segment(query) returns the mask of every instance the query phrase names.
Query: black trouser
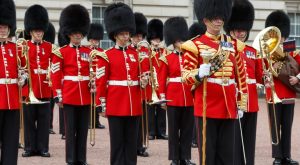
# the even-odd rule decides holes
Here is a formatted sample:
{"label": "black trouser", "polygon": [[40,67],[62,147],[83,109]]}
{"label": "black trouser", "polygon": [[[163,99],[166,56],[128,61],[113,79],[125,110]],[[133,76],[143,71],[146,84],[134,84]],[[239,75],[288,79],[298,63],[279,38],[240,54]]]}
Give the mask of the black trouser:
{"label": "black trouser", "polygon": [[55,103],[53,98],[51,98],[50,101],[50,127],[48,128],[53,129],[53,119],[54,107]]}
{"label": "black trouser", "polygon": [[[234,156],[237,156],[235,143],[236,142],[235,138],[237,133],[238,124],[236,119],[215,119],[207,118],[206,137],[206,165],[240,165],[234,161],[238,159]],[[200,161],[200,165],[202,165],[202,130],[203,122],[202,117],[196,117],[197,126],[198,134],[198,145]]]}
{"label": "black trouser", "polygon": [[190,160],[191,158],[191,145],[193,133],[194,117],[193,111],[193,107],[181,107],[169,106],[167,107],[168,121],[168,129],[169,137],[168,141],[169,153],[169,160]]}
{"label": "black trouser", "polygon": [[[137,150],[141,152],[144,152],[146,148],[143,145],[143,141],[146,142],[146,139],[149,137],[146,137],[147,133],[146,131],[147,131],[146,125],[147,127],[146,121],[148,120],[147,117],[149,116],[145,114],[148,112],[150,111],[148,111],[149,107],[148,104],[145,103],[145,101],[143,101],[143,116],[140,116],[138,122],[138,131],[137,146]],[[146,111],[147,109],[147,112]]]}
{"label": "black trouser", "polygon": [[112,165],[136,165],[137,163],[137,141],[138,127],[138,123],[139,117],[138,116],[132,117],[134,116],[128,117],[110,116],[108,117],[110,136],[110,146],[111,144],[110,163]]}
{"label": "black trouser", "polygon": [[[25,139],[25,151],[32,152],[48,152],[49,148],[49,134],[50,112],[50,103],[48,102],[49,103],[37,104],[23,104],[24,110],[24,121],[25,133],[24,131]],[[46,99],[42,101],[50,101]]]}
{"label": "black trouser", "polygon": [[63,107],[65,122],[66,144],[66,161],[67,163],[71,163],[86,162],[86,155],[88,128],[89,106],[87,105],[83,106],[69,105],[64,104],[64,109]]}
{"label": "black trouser", "polygon": [[149,124],[149,135],[154,136],[158,136],[165,135],[166,133],[166,110],[162,109],[161,106],[162,105],[153,104],[155,105],[151,105],[149,111],[148,109],[148,114],[149,120],[148,118]]}
{"label": "black trouser", "polygon": [[0,110],[0,133],[1,151],[1,155],[0,164],[3,165],[17,165],[18,153],[19,138],[20,118],[20,114],[19,110]]}
{"label": "black trouser", "polygon": [[198,144],[197,139],[197,135],[198,137],[197,132],[197,124],[195,120],[194,119],[193,128],[193,134],[192,141],[194,144]]}
{"label": "black trouser", "polygon": [[[291,156],[291,138],[292,128],[294,113],[294,104],[287,104],[277,103],[276,105],[275,103],[276,118],[277,126],[278,138],[279,142],[278,145],[272,145],[272,157],[275,158],[283,158],[287,157],[290,158]],[[274,117],[273,108],[272,104],[269,104],[269,115],[271,116],[272,134],[272,140],[275,144],[277,142],[276,139],[275,122]]]}
{"label": "black trouser", "polygon": [[59,133],[63,135],[65,135],[65,127],[64,124],[65,126],[64,121],[64,112],[63,108],[59,108]]}
{"label": "black trouser", "polygon": [[[250,112],[248,113],[244,113],[243,117],[241,119],[241,124],[243,135],[244,145],[246,160],[247,165],[254,165],[255,163],[255,150],[256,138],[257,118],[257,112]],[[240,155],[237,159],[241,159],[236,161],[241,163],[238,163],[244,165],[244,158],[242,145],[241,140],[240,128],[238,125],[236,137],[237,140],[236,145],[237,143],[236,148],[237,154],[241,154]]]}

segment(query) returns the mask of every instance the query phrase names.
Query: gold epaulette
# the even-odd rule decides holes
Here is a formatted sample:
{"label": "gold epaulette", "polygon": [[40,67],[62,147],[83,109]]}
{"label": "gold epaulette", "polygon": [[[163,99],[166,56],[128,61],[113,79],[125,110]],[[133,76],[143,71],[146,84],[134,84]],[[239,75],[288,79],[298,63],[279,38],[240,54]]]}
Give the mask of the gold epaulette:
{"label": "gold epaulette", "polygon": [[199,53],[199,51],[197,47],[192,40],[189,40],[185,42],[181,45],[181,49],[184,50],[186,50],[191,52],[195,55],[198,55]]}
{"label": "gold epaulette", "polygon": [[59,47],[54,44],[52,44],[52,53],[58,57],[62,59],[63,59],[63,57],[60,51],[60,47]]}
{"label": "gold epaulette", "polygon": [[246,45],[245,44],[245,43],[237,39],[236,40],[236,44],[238,53],[239,52],[243,52],[244,49]]}
{"label": "gold epaulette", "polygon": [[159,58],[159,60],[160,60],[166,64],[167,66],[168,64],[168,62],[166,56],[170,55],[168,54],[166,55],[164,55]]}
{"label": "gold epaulette", "polygon": [[94,50],[90,52],[90,57],[98,56],[102,58],[108,62],[109,62],[109,60],[106,53],[104,52],[106,51],[102,52],[101,52],[97,50]]}

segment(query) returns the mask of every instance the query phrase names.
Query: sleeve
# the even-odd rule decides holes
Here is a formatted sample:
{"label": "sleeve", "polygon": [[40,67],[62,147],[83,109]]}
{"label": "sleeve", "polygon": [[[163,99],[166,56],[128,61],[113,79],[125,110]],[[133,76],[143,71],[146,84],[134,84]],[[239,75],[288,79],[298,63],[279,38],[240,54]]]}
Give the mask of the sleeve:
{"label": "sleeve", "polygon": [[[291,53],[294,53],[292,55],[295,60],[299,65],[300,63],[300,51],[298,50],[295,51]],[[300,74],[299,72],[296,76],[299,80],[300,78]],[[300,70],[300,67],[299,68]]]}
{"label": "sleeve", "polygon": [[243,111],[247,111],[248,109],[248,92],[246,80],[246,73],[244,60],[242,57],[242,52],[244,48],[243,45],[245,44],[238,40],[237,39],[234,45],[236,46],[235,49],[236,50],[235,57],[236,62],[235,71],[235,77],[237,84],[237,93],[238,91],[237,98],[237,104],[239,109]]}
{"label": "sleeve", "polygon": [[[255,75],[257,83],[262,84],[263,84],[263,66],[262,59],[257,55],[256,54],[255,65]],[[257,54],[258,54],[257,50],[256,53]]]}
{"label": "sleeve", "polygon": [[183,74],[183,81],[187,82],[186,83],[191,85],[199,83],[201,81],[198,75],[198,69],[202,60],[202,58],[198,58],[199,54],[198,47],[197,49],[196,45],[190,40],[181,45],[181,49],[183,50],[184,55]]}
{"label": "sleeve", "polygon": [[99,54],[97,54],[99,57],[96,66],[96,106],[102,106],[102,107],[106,105],[107,89],[107,84],[109,73],[109,61],[107,56],[106,53],[102,52],[99,52]]}
{"label": "sleeve", "polygon": [[165,56],[163,56],[159,59],[161,63],[159,70],[158,79],[159,85],[159,89],[158,87],[159,94],[161,97],[165,97],[166,89],[168,74],[168,64],[167,60]]}
{"label": "sleeve", "polygon": [[59,48],[57,47],[52,47],[52,54],[53,54],[51,62],[51,77],[50,75],[52,82],[52,87],[53,97],[57,97],[62,94],[61,91],[62,87],[63,73],[63,60],[64,60]]}
{"label": "sleeve", "polygon": [[140,66],[141,66],[140,70],[142,75],[148,75],[150,67],[150,65],[149,56],[147,54],[148,50],[144,49],[142,50],[144,51],[138,54],[140,61]]}

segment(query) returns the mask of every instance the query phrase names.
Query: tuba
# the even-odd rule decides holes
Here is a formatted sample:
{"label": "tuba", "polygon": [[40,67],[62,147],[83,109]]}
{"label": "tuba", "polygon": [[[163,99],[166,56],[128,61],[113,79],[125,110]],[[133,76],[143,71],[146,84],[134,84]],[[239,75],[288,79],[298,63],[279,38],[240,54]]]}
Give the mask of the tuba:
{"label": "tuba", "polygon": [[[262,30],[256,37],[252,45],[257,51],[258,49],[262,57],[262,62],[263,70],[265,74],[264,80],[264,84],[268,82],[270,82],[271,99],[268,100],[267,93],[266,96],[266,100],[267,106],[268,108],[268,103],[271,103],[272,107],[272,112],[270,112],[270,108],[268,114],[270,133],[271,141],[272,145],[278,145],[279,143],[279,139],[278,126],[276,116],[276,109],[275,104],[281,102],[276,93],[274,83],[274,76],[276,76],[277,70],[278,69],[273,67],[274,61],[276,61],[282,58],[283,58],[282,54],[278,54],[278,49],[281,39],[281,33],[279,29],[276,27],[272,26]],[[273,139],[272,132],[272,128],[275,128],[275,139]],[[274,119],[271,119],[270,113],[273,113]]]}

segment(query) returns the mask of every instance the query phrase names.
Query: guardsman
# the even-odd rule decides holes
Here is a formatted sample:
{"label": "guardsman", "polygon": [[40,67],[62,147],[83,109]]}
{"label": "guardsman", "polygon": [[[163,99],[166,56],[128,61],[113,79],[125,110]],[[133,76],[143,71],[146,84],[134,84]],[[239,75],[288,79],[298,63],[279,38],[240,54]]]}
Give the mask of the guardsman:
{"label": "guardsman", "polygon": [[194,121],[193,108],[194,103],[192,94],[191,89],[192,85],[188,85],[182,81],[182,75],[184,60],[183,55],[181,49],[181,44],[188,39],[188,27],[186,22],[183,17],[172,17],[167,19],[164,25],[164,36],[166,45],[168,46],[172,45],[174,48],[170,53],[164,56],[160,57],[160,68],[158,76],[160,98],[164,100],[171,100],[166,103],[167,108],[168,122],[168,133],[169,137],[168,141],[169,155],[169,160],[172,160],[171,165],[194,165],[196,164],[191,162],[191,147]]}
{"label": "guardsman", "polygon": [[137,146],[138,122],[142,114],[141,99],[141,87],[146,87],[147,81],[140,70],[139,60],[137,51],[128,47],[130,40],[130,34],[134,34],[136,29],[134,15],[130,7],[123,3],[114,3],[107,7],[104,13],[104,22],[110,39],[115,42],[115,46],[103,52],[98,52],[99,57],[98,66],[96,73],[97,97],[97,109],[101,108],[106,117],[107,116],[109,125],[110,141],[110,165],[137,165]]}
{"label": "guardsman", "polygon": [[53,93],[55,102],[63,106],[65,123],[66,145],[66,162],[70,165],[87,165],[86,158],[86,149],[88,128],[90,100],[91,95],[90,86],[90,59],[89,55],[91,51],[89,48],[81,45],[82,38],[87,35],[90,24],[89,14],[86,8],[78,4],[74,4],[66,7],[62,12],[60,16],[60,22],[59,20],[61,35],[70,42],[55,52],[55,56],[53,56],[52,66],[51,73],[52,71]]}
{"label": "guardsman", "polygon": [[[288,85],[284,84],[280,77],[273,76],[274,80],[274,84],[275,92],[280,101],[274,105],[275,107],[277,128],[275,129],[275,124],[272,124],[272,139],[278,139],[273,141],[276,142],[278,140],[278,144],[272,144],[272,156],[275,160],[273,161],[273,165],[287,164],[290,165],[298,165],[299,163],[291,159],[291,140],[292,128],[294,113],[295,100],[296,96],[296,92],[288,87]],[[290,20],[288,15],[284,11],[278,10],[271,13],[267,18],[265,23],[265,27],[274,26],[278,28],[281,32],[281,45],[289,37],[290,31]],[[296,76],[290,76],[288,82],[292,85],[299,83],[300,74]],[[296,63],[300,64],[300,56],[298,52],[291,52],[290,55],[295,59]],[[269,102],[268,106],[269,110],[269,114],[271,115],[272,120],[274,120],[273,110],[273,104]],[[270,88],[266,88],[267,98],[269,100],[271,100]],[[276,68],[276,63],[274,63],[272,67]],[[275,137],[278,135],[278,138]],[[275,130],[276,130],[277,130],[277,134]]]}
{"label": "guardsman", "polygon": [[[21,90],[21,86],[25,84],[26,75],[19,76],[18,66],[22,67],[26,64],[21,65],[17,62],[19,57],[21,60],[21,54],[16,54],[16,44],[11,42],[8,38],[10,33],[16,26],[16,14],[15,5],[13,0],[0,0],[0,49],[1,47],[0,56],[0,89],[1,93],[0,110],[0,135],[1,151],[0,164],[5,165],[17,165],[18,153],[19,136],[20,120],[20,106],[22,105],[19,98],[19,90]],[[20,86],[18,88],[18,81]]]}
{"label": "guardsman", "polygon": [[[130,47],[135,50],[138,51],[139,56],[141,65],[146,68],[143,69],[145,70],[149,70],[149,49],[151,48],[146,48],[145,45],[140,45],[139,51],[137,47],[140,42],[145,40],[145,38],[147,35],[147,18],[141,13],[137,12],[135,13],[134,13],[136,29],[135,33],[131,35],[131,42]],[[147,157],[150,155],[149,154],[146,150],[148,137],[145,137],[149,134],[147,133],[148,127],[147,129],[148,123],[147,125],[148,117],[148,109],[149,107],[147,103],[149,102],[149,98],[151,97],[151,87],[149,83],[144,90],[141,91],[142,99],[143,116],[140,117],[138,126],[139,124],[137,147],[137,155],[143,157]]]}
{"label": "guardsman", "polygon": [[28,70],[29,80],[27,85],[23,87],[23,97],[25,98],[24,111],[25,140],[25,152],[21,155],[24,157],[31,157],[29,156],[39,155],[43,157],[50,157],[49,148],[49,136],[50,110],[51,89],[47,79],[47,76],[49,72],[49,66],[51,62],[52,54],[52,43],[43,40],[44,33],[47,31],[49,23],[48,12],[43,6],[39,5],[33,5],[28,8],[25,14],[25,18],[24,23],[26,33],[30,35],[31,39],[27,41],[28,47],[29,47],[28,54]]}
{"label": "guardsman", "polygon": [[[244,147],[246,163],[249,165],[254,165],[255,161],[255,147],[256,137],[257,117],[257,113],[259,109],[258,104],[258,96],[257,92],[256,83],[262,84],[262,70],[261,59],[257,55],[257,51],[253,47],[246,45],[242,53],[245,60],[245,65],[247,73],[246,76],[247,80],[248,96],[248,109],[241,120],[241,128],[243,133]],[[249,36],[250,31],[253,25],[254,17],[254,8],[252,4],[248,1],[235,1],[232,10],[231,16],[229,20],[224,27],[226,33],[235,39],[238,39],[243,42],[246,42]],[[237,152],[237,154],[241,154],[240,158],[241,164],[245,164],[243,155],[243,150]],[[238,139],[236,143],[240,142],[241,137],[239,133],[236,138]],[[236,149],[242,149],[242,145],[235,145],[239,148]]]}
{"label": "guardsman", "polygon": [[229,19],[231,12],[232,4],[232,0],[194,0],[194,11],[196,11],[196,15],[199,22],[203,21],[207,28],[206,33],[187,41],[180,46],[184,52],[183,78],[186,83],[193,85],[194,95],[194,112],[198,129],[198,136],[200,160],[200,165],[215,165],[219,164],[228,165],[235,165],[236,154],[235,149],[235,134],[238,134],[237,130],[238,122],[237,118],[243,116],[243,111],[247,110],[247,92],[246,75],[244,67],[244,62],[239,52],[243,52],[244,45],[241,41],[233,39],[226,35],[221,33],[224,23]]}
{"label": "guardsman", "polygon": [[[163,24],[161,20],[157,19],[153,19],[148,23],[148,27],[147,40],[151,45],[152,51],[151,60],[152,64],[150,70],[152,70],[153,75],[150,76],[154,76],[153,80],[157,81],[157,77],[160,65],[159,58],[164,55],[166,50],[165,49],[162,45],[161,43],[163,40]],[[148,118],[149,124],[149,140],[159,139],[163,139],[167,140],[168,136],[166,134],[166,110],[163,109],[160,104],[152,104],[149,109],[149,120]],[[151,82],[154,87],[151,89],[155,89],[155,93],[156,92],[158,96],[158,82]]]}
{"label": "guardsman", "polygon": [[[89,43],[89,47],[91,50],[95,50],[95,49],[101,52],[105,51],[103,49],[98,46],[100,46],[100,42],[103,38],[104,33],[103,26],[100,24],[96,23],[92,23],[90,26],[90,28],[89,32],[87,36],[87,39]],[[96,116],[95,120],[96,124],[95,123],[96,128],[103,129],[106,127],[100,123],[99,113],[102,113],[100,112],[96,112]]]}

